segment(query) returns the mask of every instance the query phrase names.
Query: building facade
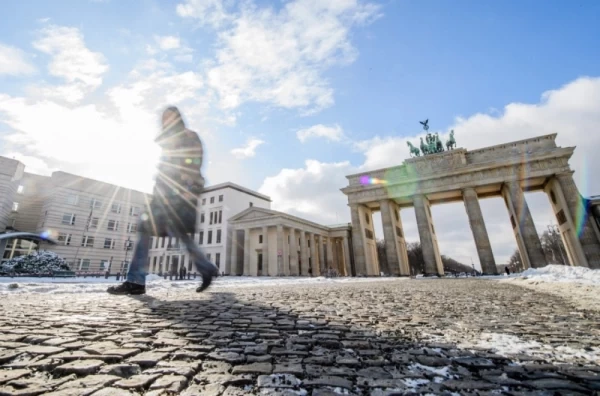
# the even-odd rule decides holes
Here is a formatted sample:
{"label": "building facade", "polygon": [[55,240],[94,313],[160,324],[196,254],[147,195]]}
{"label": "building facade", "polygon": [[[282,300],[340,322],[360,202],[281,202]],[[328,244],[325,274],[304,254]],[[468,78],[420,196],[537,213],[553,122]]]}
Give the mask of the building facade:
{"label": "building facade", "polygon": [[350,223],[334,226],[325,226],[285,213],[263,208],[251,207],[231,218],[229,226],[229,234],[227,246],[228,258],[224,272],[229,275],[262,276],[316,276],[328,274],[343,276],[351,276],[355,273],[350,241],[352,237]]}

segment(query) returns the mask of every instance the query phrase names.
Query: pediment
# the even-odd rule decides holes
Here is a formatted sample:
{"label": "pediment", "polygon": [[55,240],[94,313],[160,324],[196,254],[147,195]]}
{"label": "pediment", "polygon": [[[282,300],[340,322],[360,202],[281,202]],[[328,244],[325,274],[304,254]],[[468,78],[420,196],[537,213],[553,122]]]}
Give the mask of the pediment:
{"label": "pediment", "polygon": [[230,222],[257,219],[264,219],[276,216],[279,213],[265,209],[252,207],[245,210],[234,216],[230,220]]}

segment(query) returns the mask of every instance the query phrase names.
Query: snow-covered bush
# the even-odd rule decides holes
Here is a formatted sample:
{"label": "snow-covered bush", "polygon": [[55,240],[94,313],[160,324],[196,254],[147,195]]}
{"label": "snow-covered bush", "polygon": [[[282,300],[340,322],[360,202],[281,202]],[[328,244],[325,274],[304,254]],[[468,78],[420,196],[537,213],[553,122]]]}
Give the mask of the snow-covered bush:
{"label": "snow-covered bush", "polygon": [[4,272],[11,273],[11,272],[24,274],[27,273],[48,273],[52,271],[69,271],[70,269],[66,261],[54,252],[42,250],[38,252],[32,252],[31,254],[17,257],[0,264],[0,272]]}

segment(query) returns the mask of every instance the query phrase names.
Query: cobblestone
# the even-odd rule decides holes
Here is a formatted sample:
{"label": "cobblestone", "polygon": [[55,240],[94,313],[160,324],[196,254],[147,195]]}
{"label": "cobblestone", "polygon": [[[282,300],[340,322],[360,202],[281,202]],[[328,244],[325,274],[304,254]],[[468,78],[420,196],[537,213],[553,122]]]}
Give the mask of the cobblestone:
{"label": "cobblestone", "polygon": [[146,396],[189,395],[319,395],[463,394],[467,395],[592,394],[600,390],[600,334],[596,311],[587,311],[558,296],[538,293],[515,285],[478,279],[398,280],[398,281],[276,287],[214,288],[203,294],[188,292],[149,295],[132,298],[106,295],[29,295],[26,300],[18,295],[7,295],[0,302],[0,395],[142,395]]}

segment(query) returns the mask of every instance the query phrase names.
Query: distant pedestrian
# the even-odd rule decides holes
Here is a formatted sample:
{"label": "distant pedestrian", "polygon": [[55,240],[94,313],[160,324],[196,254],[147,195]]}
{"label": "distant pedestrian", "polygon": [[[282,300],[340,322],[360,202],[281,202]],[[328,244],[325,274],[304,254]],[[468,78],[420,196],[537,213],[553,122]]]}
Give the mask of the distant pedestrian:
{"label": "distant pedestrian", "polygon": [[142,215],[138,227],[138,241],[127,277],[127,281],[118,286],[110,287],[107,291],[112,294],[145,294],[146,266],[152,236],[163,237],[175,237],[184,243],[197,270],[202,275],[202,284],[195,291],[200,292],[208,288],[219,269],[209,261],[190,235],[195,232],[198,199],[204,188],[204,179],[201,173],[203,150],[202,144],[197,134],[186,127],[179,111],[176,107],[169,107],[164,112],[162,118],[162,129],[155,140],[162,149],[158,172],[149,211]]}
{"label": "distant pedestrian", "polygon": [[506,274],[509,275],[510,275],[510,271],[508,266],[506,266],[505,269]]}

